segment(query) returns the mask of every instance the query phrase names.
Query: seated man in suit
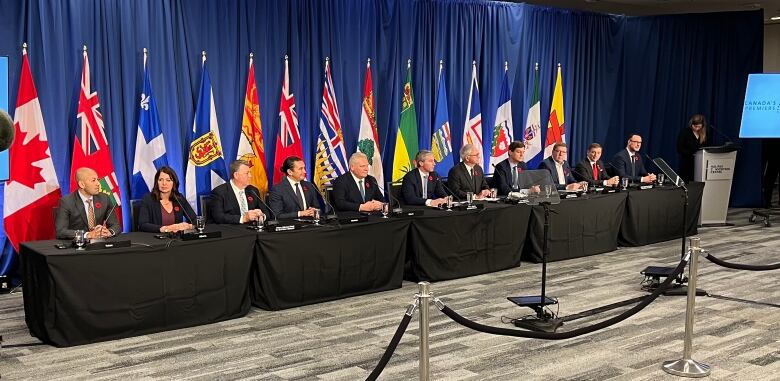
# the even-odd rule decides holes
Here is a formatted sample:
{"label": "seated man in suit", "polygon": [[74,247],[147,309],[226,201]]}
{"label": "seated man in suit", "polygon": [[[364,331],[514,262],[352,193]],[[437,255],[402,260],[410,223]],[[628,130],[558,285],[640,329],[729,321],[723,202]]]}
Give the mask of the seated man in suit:
{"label": "seated man in suit", "polygon": [[517,141],[513,141],[509,146],[508,158],[498,163],[495,167],[493,181],[499,195],[508,195],[510,192],[520,190],[519,175],[522,171],[527,170],[527,165],[523,160],[526,147],[523,142]]}
{"label": "seated man in suit", "polygon": [[441,204],[446,203],[446,193],[440,177],[434,170],[435,164],[432,152],[427,150],[420,150],[415,157],[416,168],[406,173],[402,180],[402,197],[407,205],[421,205],[437,207]]}
{"label": "seated man in suit", "polygon": [[449,172],[447,181],[448,186],[455,197],[461,200],[466,200],[466,192],[471,192],[475,198],[489,197],[490,193],[489,187],[485,179],[483,170],[479,164],[482,159],[480,152],[473,144],[464,144],[460,150],[461,162],[452,167]]}
{"label": "seated man in suit", "polygon": [[316,209],[322,209],[316,194],[315,186],[311,183],[305,180],[307,174],[304,162],[300,157],[291,156],[285,159],[280,169],[286,176],[274,186],[269,195],[269,205],[272,210],[280,218],[309,217],[313,217]]}
{"label": "seated man in suit", "polygon": [[74,238],[76,230],[84,230],[86,238],[90,239],[111,237],[122,230],[109,196],[101,192],[101,186],[96,172],[90,168],[83,167],[78,169],[75,174],[75,180],[78,185],[78,189],[70,194],[60,199],[55,219],[56,235],[58,239],[70,239]]}
{"label": "seated man in suit", "polygon": [[626,149],[619,152],[612,158],[612,164],[618,176],[622,178],[627,177],[633,183],[647,183],[654,182],[656,178],[655,174],[648,173],[643,163],[639,152],[642,142],[642,137],[636,134],[629,135]]}
{"label": "seated man in suit", "polygon": [[552,151],[552,155],[540,163],[539,169],[547,169],[551,173],[553,181],[559,190],[578,190],[583,189],[583,184],[577,182],[575,178],[572,176],[570,167],[566,160],[567,156],[567,145],[564,143],[555,143]]}
{"label": "seated man in suit", "polygon": [[375,178],[369,175],[369,166],[367,156],[361,152],[355,152],[349,159],[349,172],[340,176],[333,181],[332,200],[335,207],[338,211],[370,212],[381,211],[384,201],[382,193]]}
{"label": "seated man in suit", "polygon": [[250,184],[250,168],[248,162],[241,160],[236,160],[229,165],[230,181],[216,187],[212,190],[208,216],[211,221],[218,224],[242,224],[256,222],[260,223],[265,220],[268,212],[260,199],[259,190]]}
{"label": "seated man in suit", "polygon": [[619,182],[619,177],[617,176],[609,177],[600,158],[602,154],[602,147],[597,143],[591,143],[588,148],[587,157],[579,162],[577,164],[574,171],[574,177],[581,181],[586,181],[590,184],[600,186],[617,186]]}

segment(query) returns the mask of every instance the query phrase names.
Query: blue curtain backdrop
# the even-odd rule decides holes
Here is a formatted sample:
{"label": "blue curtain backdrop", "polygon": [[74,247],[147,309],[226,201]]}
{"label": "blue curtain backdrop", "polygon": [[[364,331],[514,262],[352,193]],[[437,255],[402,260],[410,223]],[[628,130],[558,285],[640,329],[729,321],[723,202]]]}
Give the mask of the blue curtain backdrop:
{"label": "blue curtain backdrop", "polygon": [[[191,129],[200,78],[200,52],[206,50],[226,159],[235,158],[240,128],[249,51],[254,54],[268,165],[272,165],[285,53],[290,56],[290,75],[307,163],[311,167],[318,128],[325,57],[330,57],[347,150],[353,153],[359,129],[361,96],[367,58],[371,58],[378,122],[385,172],[390,175],[399,111],[401,90],[408,58],[412,60],[414,93],[416,97],[420,147],[430,147],[439,59],[445,60],[454,151],[461,146],[472,60],[478,65],[485,149],[489,147],[504,65],[508,60],[516,138],[522,134],[532,90],[534,62],[541,64],[542,129],[546,127],[557,63],[563,67],[566,130],[571,162],[579,159],[593,140],[605,146],[605,159],[624,147],[629,131],[644,135],[644,151],[676,165],[675,138],[691,114],[703,113],[722,131],[736,141],[747,74],[762,71],[763,22],[761,11],[647,17],[613,16],[519,4],[473,0],[290,0],[286,1],[202,0],[106,0],[96,1],[0,0],[0,55],[10,57],[10,106],[15,106],[22,42],[27,42],[58,179],[65,192],[70,188],[69,170],[81,66],[81,45],[89,46],[93,90],[98,91],[117,176],[122,187],[123,205],[127,205],[142,76],[142,48],[149,48],[151,72],[170,164],[183,176],[186,130]],[[760,204],[760,144],[744,139],[738,158],[733,207]],[[6,242],[0,261],[0,275],[10,271],[14,258]]]}

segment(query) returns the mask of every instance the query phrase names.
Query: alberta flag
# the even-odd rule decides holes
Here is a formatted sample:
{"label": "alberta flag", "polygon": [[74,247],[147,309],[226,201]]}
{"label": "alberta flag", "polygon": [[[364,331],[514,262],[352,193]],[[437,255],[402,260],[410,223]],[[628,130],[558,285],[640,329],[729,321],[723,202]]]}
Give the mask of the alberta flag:
{"label": "alberta flag", "polygon": [[209,194],[213,188],[226,182],[227,176],[227,171],[220,139],[220,135],[210,78],[207,70],[205,53],[203,53],[202,68],[202,78],[193,126],[189,137],[190,147],[186,173],[186,197],[188,201],[198,214],[202,214],[198,200],[200,196]]}
{"label": "alberta flag", "polygon": [[314,181],[320,192],[324,194],[325,188],[337,177],[347,172],[347,160],[345,147],[333,82],[328,59],[325,61],[325,80],[323,88],[323,95],[320,118],[320,132],[317,144]]}
{"label": "alberta flag", "polygon": [[487,166],[486,173],[493,173],[494,166],[508,157],[508,149],[510,144],[513,140],[513,130],[511,100],[511,91],[509,90],[508,75],[508,64],[505,64],[505,72],[503,77],[499,99],[499,106],[496,113],[495,125],[493,129],[490,156],[490,165]]}
{"label": "alberta flag", "polygon": [[[540,93],[539,90],[539,64],[536,62],[534,72],[534,86],[527,118],[527,120],[523,136],[523,140],[525,144],[526,150],[524,158],[527,163],[531,163],[534,160],[540,161],[538,156],[542,153],[541,128]],[[535,163],[532,163],[532,167],[536,168]]]}
{"label": "alberta flag", "polygon": [[471,144],[475,146],[480,154],[482,154],[483,146],[481,111],[477,78],[476,61],[473,61],[471,82],[467,109],[465,118],[466,122],[464,127],[463,144]]}
{"label": "alberta flag", "polygon": [[454,164],[452,149],[450,128],[449,121],[445,78],[443,64],[440,64],[440,70],[438,84],[435,113],[434,122],[435,131],[432,137],[431,149],[436,163],[437,172],[443,174],[447,174]]}
{"label": "alberta flag", "polygon": [[138,199],[142,197],[152,189],[155,173],[160,167],[168,165],[164,140],[160,126],[158,110],[153,96],[146,52],[144,52],[144,73],[143,88],[140,98],[140,103],[138,124],[133,165],[133,172],[131,184],[131,198]]}

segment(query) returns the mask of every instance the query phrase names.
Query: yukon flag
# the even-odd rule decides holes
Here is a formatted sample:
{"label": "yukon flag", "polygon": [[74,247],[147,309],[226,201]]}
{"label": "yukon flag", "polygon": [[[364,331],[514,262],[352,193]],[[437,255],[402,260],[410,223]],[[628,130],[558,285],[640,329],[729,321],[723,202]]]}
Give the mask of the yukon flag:
{"label": "yukon flag", "polygon": [[551,156],[552,150],[555,143],[561,142],[565,143],[565,133],[564,110],[561,65],[558,64],[557,74],[552,103],[551,110],[545,141],[544,159]]}
{"label": "yukon flag", "polygon": [[540,103],[539,80],[539,64],[536,62],[534,72],[534,85],[533,92],[527,117],[527,120],[523,136],[523,140],[525,144],[526,150],[524,158],[527,163],[535,159],[542,152],[541,139],[541,118]]}
{"label": "yukon flag", "polygon": [[98,110],[100,104],[97,92],[92,92],[90,84],[90,70],[86,46],[83,46],[83,66],[77,113],[77,117],[80,121],[74,141],[70,177],[70,191],[75,191],[78,187],[75,177],[75,173],[79,168],[88,167],[96,171],[101,188],[101,192],[107,195],[115,206],[115,211],[118,221],[122,221],[121,212],[121,201],[120,191],[115,172],[101,114]]}
{"label": "yukon flag", "polygon": [[284,160],[290,156],[296,156],[303,159],[303,152],[299,129],[294,96],[290,91],[288,60],[288,56],[285,55],[284,76],[280,101],[280,107],[279,111],[280,119],[280,127],[275,146],[274,160],[273,183],[275,184],[283,179],[284,175],[280,170]]}
{"label": "yukon flag", "polygon": [[245,161],[249,163],[251,176],[250,183],[259,189],[261,196],[265,196],[268,191],[268,180],[266,170],[266,165],[263,136],[260,111],[253,62],[253,54],[250,53],[245,100],[243,114],[241,135],[239,137],[239,141],[237,158]]}
{"label": "yukon flag", "polygon": [[401,102],[401,112],[399,122],[399,126],[396,137],[396,143],[394,152],[392,176],[392,181],[396,182],[400,181],[406,173],[414,168],[414,158],[417,153],[419,147],[416,115],[411,79],[411,59],[409,59],[407,66],[407,73],[403,88],[403,92]]}
{"label": "yukon flag", "polygon": [[16,108],[14,118],[15,138],[10,148],[10,169],[9,179],[5,186],[4,201],[4,223],[6,233],[17,253],[21,242],[54,238],[54,221],[52,209],[57,206],[61,193],[49,150],[44,123],[34,82],[30,70],[25,43],[24,45]]}
{"label": "yukon flag", "polygon": [[160,167],[168,165],[165,144],[160,125],[158,111],[155,98],[153,97],[150,76],[147,62],[148,52],[144,47],[144,74],[143,87],[140,99],[140,107],[131,184],[131,198],[140,199],[154,187],[153,183],[156,172]]}
{"label": "yukon flag", "polygon": [[384,190],[384,183],[383,168],[381,158],[381,151],[379,143],[378,129],[377,128],[370,62],[370,57],[367,62],[366,76],[365,76],[360,128],[357,146],[357,151],[364,153],[367,156],[369,164],[369,174],[376,179],[380,190]]}
{"label": "yukon flag", "polygon": [[476,61],[473,61],[472,68],[472,75],[467,108],[465,120],[466,120],[464,129],[463,144],[472,144],[477,148],[479,153],[482,154],[483,148],[481,112],[477,76]]}
{"label": "yukon flag", "polygon": [[437,173],[447,174],[454,164],[452,150],[451,137],[449,121],[446,89],[445,82],[446,75],[444,74],[443,61],[441,59],[435,111],[434,118],[434,127],[437,128],[432,137],[431,149],[435,160],[437,164]]}
{"label": "yukon flag", "polygon": [[190,135],[189,154],[186,171],[186,199],[200,216],[203,212],[200,208],[199,196],[210,194],[212,189],[226,182],[227,177],[227,171],[220,139],[220,134],[211,83],[206,64],[206,53],[202,51],[202,77],[193,125]]}
{"label": "yukon flag", "polygon": [[347,159],[337,103],[329,62],[329,57],[325,60],[325,79],[323,87],[323,95],[320,118],[320,133],[318,137],[314,180],[315,184],[323,195],[326,187],[337,177],[347,172]]}
{"label": "yukon flag", "polygon": [[513,140],[513,130],[511,100],[511,91],[509,90],[508,73],[508,63],[505,61],[505,70],[502,82],[499,98],[499,106],[496,113],[496,119],[493,131],[490,155],[490,163],[485,172],[490,174],[494,172],[494,166],[508,157],[508,149],[510,144]]}

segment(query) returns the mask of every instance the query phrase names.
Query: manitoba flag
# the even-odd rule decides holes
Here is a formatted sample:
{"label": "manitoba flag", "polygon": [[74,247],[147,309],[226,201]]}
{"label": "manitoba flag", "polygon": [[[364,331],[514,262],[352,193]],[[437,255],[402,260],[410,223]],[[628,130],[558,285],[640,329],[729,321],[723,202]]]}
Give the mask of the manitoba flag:
{"label": "manitoba flag", "polygon": [[14,120],[15,138],[10,148],[10,175],[5,187],[4,202],[4,224],[7,235],[17,252],[21,242],[54,238],[54,222],[52,210],[58,203],[61,193],[49,150],[44,123],[34,82],[30,71],[26,48],[23,51],[22,65]]}
{"label": "manitoba flag", "polygon": [[100,103],[97,92],[92,92],[90,84],[90,70],[86,46],[83,51],[83,66],[77,114],[79,121],[74,141],[70,174],[70,188],[71,192],[78,188],[78,183],[74,180],[76,171],[83,167],[88,167],[96,171],[101,188],[101,192],[107,195],[116,207],[115,212],[119,221],[122,221],[120,191],[114,168],[101,114],[98,110]]}

